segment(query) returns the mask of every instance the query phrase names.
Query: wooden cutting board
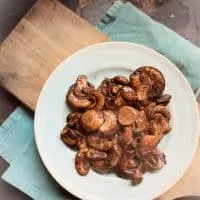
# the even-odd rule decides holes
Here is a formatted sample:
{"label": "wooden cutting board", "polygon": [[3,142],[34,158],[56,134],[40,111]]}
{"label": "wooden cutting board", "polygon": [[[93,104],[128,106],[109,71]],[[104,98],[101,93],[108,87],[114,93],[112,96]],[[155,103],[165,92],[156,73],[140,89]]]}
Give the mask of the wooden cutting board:
{"label": "wooden cutting board", "polygon": [[25,104],[33,110],[35,109],[37,98],[44,83],[48,76],[59,63],[76,51],[91,44],[102,42],[107,40],[107,37],[88,24],[87,22],[82,19],[55,0],[38,0],[29,13],[24,17],[8,37],[0,47],[0,84],[8,90]]}
{"label": "wooden cutting board", "polygon": [[[41,89],[45,81],[58,64],[67,57],[76,51],[91,44],[102,42],[108,40],[107,36],[104,35],[91,26],[85,21],[73,13],[55,0],[38,0],[37,2],[30,11],[20,22],[0,47],[0,84],[30,108],[34,111],[37,99]],[[192,164],[180,181],[169,191],[158,199],[165,200],[169,200],[182,195],[200,195],[200,172],[199,168],[200,162],[200,145],[199,147]]]}

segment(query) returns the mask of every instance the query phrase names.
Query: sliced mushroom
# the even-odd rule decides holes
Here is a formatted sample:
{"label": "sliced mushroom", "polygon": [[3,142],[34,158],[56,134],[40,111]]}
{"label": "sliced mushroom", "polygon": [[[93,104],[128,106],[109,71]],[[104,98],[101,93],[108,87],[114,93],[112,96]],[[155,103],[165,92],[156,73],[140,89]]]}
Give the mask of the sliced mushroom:
{"label": "sliced mushroom", "polygon": [[95,103],[92,104],[87,108],[91,109],[102,110],[104,106],[105,100],[103,94],[100,92],[102,91],[96,90],[93,88],[86,88],[85,87],[84,92],[92,98],[94,99],[95,97]]}
{"label": "sliced mushroom", "polygon": [[115,85],[111,86],[109,95],[110,97],[114,97],[117,96],[117,95],[122,87],[123,86],[118,85]]}
{"label": "sliced mushroom", "polygon": [[153,67],[147,66],[145,66],[138,69],[129,76],[130,80],[131,86],[137,90],[140,90],[141,87],[144,87],[144,85],[148,87],[148,90],[145,89],[145,92],[147,92],[147,96],[150,98],[154,98],[160,96],[164,90],[165,86],[165,80],[163,74],[157,69]]}
{"label": "sliced mushroom", "polygon": [[114,141],[113,139],[107,138],[102,138],[98,135],[90,135],[88,136],[87,137],[87,142],[89,146],[101,151],[106,151],[111,149],[113,145]]}
{"label": "sliced mushroom", "polygon": [[141,85],[141,87],[137,90],[136,95],[136,100],[140,102],[144,102],[144,103],[148,101],[148,95],[149,85]]}
{"label": "sliced mushroom", "polygon": [[107,158],[105,160],[105,166],[109,167],[107,168],[112,168],[116,166],[120,160],[122,154],[122,150],[120,146],[116,143],[112,146],[112,147],[109,153],[107,154]]}
{"label": "sliced mushroom", "polygon": [[105,109],[111,110],[115,110],[120,108],[121,107],[126,105],[126,102],[125,101],[119,93],[117,96],[113,97],[108,97],[108,95],[105,99]]}
{"label": "sliced mushroom", "polygon": [[137,90],[141,87],[142,83],[140,79],[140,75],[139,74],[135,74],[134,72],[129,76],[130,82],[130,84],[133,89]]}
{"label": "sliced mushroom", "polygon": [[146,114],[147,118],[147,119],[151,120],[151,112],[156,105],[156,102],[152,102],[150,103],[146,106],[144,110]]}
{"label": "sliced mushroom", "polygon": [[125,106],[123,107],[122,107],[119,109],[118,118],[119,123],[123,126],[127,126],[133,124],[133,123],[136,119],[138,112],[137,110],[129,106]]}
{"label": "sliced mushroom", "polygon": [[160,104],[166,106],[168,103],[169,105],[169,103],[171,99],[171,95],[167,94],[163,95],[156,99],[157,104]]}
{"label": "sliced mushroom", "polygon": [[140,158],[143,162],[143,164],[146,170],[149,171],[161,169],[166,163],[166,159],[164,154],[157,148],[152,149],[146,148],[142,148],[138,149],[138,154],[139,160]]}
{"label": "sliced mushroom", "polygon": [[108,95],[110,93],[110,89],[113,85],[113,83],[112,79],[106,78],[102,81],[102,82],[98,89],[101,91],[104,96]]}
{"label": "sliced mushroom", "polygon": [[166,133],[170,131],[170,127],[168,119],[164,118],[166,117],[161,116],[157,116],[155,119],[150,122],[149,127],[149,132],[154,135],[163,135],[161,134]]}
{"label": "sliced mushroom", "polygon": [[73,109],[78,109],[87,108],[92,103],[90,99],[88,99],[87,95],[84,94],[83,89],[88,88],[92,87],[90,86],[92,85],[87,82],[87,77],[83,75],[79,75],[77,79],[75,83],[75,84],[72,85],[69,90],[66,97],[66,101],[70,104]]}
{"label": "sliced mushroom", "polygon": [[140,141],[138,145],[139,148],[155,148],[158,144],[160,141],[162,137],[162,135],[145,135]]}
{"label": "sliced mushroom", "polygon": [[92,148],[88,148],[90,149],[87,151],[87,157],[92,160],[101,160],[106,158],[107,156],[108,155],[104,152],[96,150]]}
{"label": "sliced mushroom", "polygon": [[132,169],[134,169],[138,167],[138,163],[135,159],[135,153],[133,149],[127,151],[126,148],[123,151],[123,153],[118,165],[119,171],[119,175],[125,178],[131,178],[132,174]]}
{"label": "sliced mushroom", "polygon": [[86,138],[82,138],[78,140],[77,145],[78,149],[80,150],[81,149],[89,147],[88,146],[86,140]]}
{"label": "sliced mushroom", "polygon": [[74,85],[74,94],[79,97],[85,97],[85,94],[83,93],[83,89],[89,87],[88,80],[87,82],[87,77],[85,75],[82,75],[78,76],[78,77]]}
{"label": "sliced mushroom", "polygon": [[113,79],[114,83],[118,84],[119,85],[125,85],[123,86],[129,85],[130,82],[129,81],[126,77],[122,76],[115,76]]}
{"label": "sliced mushroom", "polygon": [[77,171],[80,175],[84,176],[88,174],[90,168],[89,159],[87,157],[88,148],[82,148],[84,149],[80,149],[77,153],[75,159],[75,166]]}
{"label": "sliced mushroom", "polygon": [[160,105],[157,105],[150,110],[149,111],[148,115],[149,119],[154,119],[158,116],[162,116],[166,118],[167,120],[171,120],[169,119],[171,118],[169,110],[164,106]]}
{"label": "sliced mushroom", "polygon": [[[137,176],[138,172],[137,173],[138,169],[141,173],[141,178],[143,174],[142,173],[140,169],[141,163],[138,159],[135,158],[135,152],[133,150],[128,152],[128,154],[126,150],[125,150],[119,162],[118,169],[119,167],[119,176],[120,176],[127,179],[134,179],[135,184],[136,183],[138,179],[139,176]],[[142,179],[141,180],[142,182]],[[139,181],[138,182],[139,184]]]}
{"label": "sliced mushroom", "polygon": [[90,162],[91,168],[96,172],[102,174],[104,174],[112,172],[113,169],[106,166],[105,164],[105,160],[95,160],[95,161],[93,160],[91,161]]}
{"label": "sliced mushroom", "polygon": [[67,101],[72,108],[75,109],[81,109],[86,108],[91,105],[91,101],[86,97],[80,97],[75,95],[74,92],[74,86],[71,86],[68,93],[66,99],[67,97]]}
{"label": "sliced mushroom", "polygon": [[126,105],[126,102],[124,100],[121,95],[119,95],[114,99],[114,103],[115,109],[117,109],[121,107]]}
{"label": "sliced mushroom", "polygon": [[144,111],[140,111],[140,113],[139,111],[135,120],[135,123],[133,125],[133,129],[134,133],[138,133],[147,131],[149,126],[146,116]]}
{"label": "sliced mushroom", "polygon": [[101,135],[106,136],[111,136],[115,134],[118,129],[117,118],[116,114],[113,111],[109,110],[104,110],[103,113],[104,122],[99,129],[99,130],[101,134]]}
{"label": "sliced mushroom", "polygon": [[142,182],[143,178],[143,173],[141,169],[142,168],[138,168],[134,170],[133,173],[132,178],[131,176],[132,184],[133,185],[137,185]]}
{"label": "sliced mushroom", "polygon": [[76,83],[71,86],[66,97],[67,102],[70,104],[73,109],[91,109],[93,108],[98,110],[102,110],[104,105],[104,99],[103,94],[99,91],[94,89],[92,85],[91,84],[87,82],[87,77],[82,75],[77,78]]}
{"label": "sliced mushroom", "polygon": [[66,119],[68,127],[76,127],[77,124],[79,124],[80,116],[81,118],[81,113],[77,112],[74,112],[70,113],[67,117],[67,121]]}
{"label": "sliced mushroom", "polygon": [[134,101],[136,98],[136,94],[135,89],[134,91],[131,87],[127,86],[123,86],[125,87],[122,87],[120,91],[121,95],[125,100],[130,101]]}
{"label": "sliced mushroom", "polygon": [[89,110],[84,113],[83,114],[81,117],[81,126],[83,127],[86,132],[92,132],[96,131],[100,128],[104,121],[103,118],[103,114],[104,113],[93,110]]}
{"label": "sliced mushroom", "polygon": [[93,161],[90,162],[91,166],[94,170],[95,171],[102,174],[111,172],[113,168],[117,165],[121,157],[122,152],[121,148],[118,144],[114,144],[112,147],[112,149],[107,153],[107,157],[106,158],[101,160]]}
{"label": "sliced mushroom", "polygon": [[124,99],[122,97],[120,93],[120,88],[123,86],[119,85],[116,85],[113,81],[112,79],[105,79],[100,86],[99,89],[102,93],[104,95],[105,101],[105,109],[114,110],[119,108],[120,107],[124,106],[126,103]]}
{"label": "sliced mushroom", "polygon": [[128,127],[124,127],[121,134],[118,136],[118,140],[121,146],[124,147],[132,143],[133,141],[133,131],[132,126],[126,126]]}
{"label": "sliced mushroom", "polygon": [[83,135],[77,130],[72,129],[67,127],[68,126],[65,126],[62,131],[61,134],[61,138],[65,144],[70,145],[68,146],[73,146],[77,145],[78,140],[84,138],[84,135]]}

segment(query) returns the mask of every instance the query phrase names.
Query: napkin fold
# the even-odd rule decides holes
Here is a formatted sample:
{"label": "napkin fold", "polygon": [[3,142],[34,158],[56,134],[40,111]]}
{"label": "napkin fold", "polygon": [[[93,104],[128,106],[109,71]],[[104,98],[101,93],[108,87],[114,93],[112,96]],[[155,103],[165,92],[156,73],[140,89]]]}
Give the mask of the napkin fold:
{"label": "napkin fold", "polygon": [[[39,200],[71,200],[76,198],[71,195],[60,187],[47,172],[41,161],[35,145],[33,126],[33,115],[29,111],[22,107],[18,107],[3,124],[0,128],[0,154],[10,165],[7,171],[3,174],[2,178],[9,183],[27,194],[34,199]],[[194,91],[200,87],[200,72],[199,68],[200,58],[200,49],[189,42],[168,28],[156,22],[133,6],[129,3],[122,3],[121,1],[117,1],[110,9],[102,20],[97,26],[98,29],[108,35],[112,40],[133,42],[147,46],[163,54],[176,64],[188,80]]]}

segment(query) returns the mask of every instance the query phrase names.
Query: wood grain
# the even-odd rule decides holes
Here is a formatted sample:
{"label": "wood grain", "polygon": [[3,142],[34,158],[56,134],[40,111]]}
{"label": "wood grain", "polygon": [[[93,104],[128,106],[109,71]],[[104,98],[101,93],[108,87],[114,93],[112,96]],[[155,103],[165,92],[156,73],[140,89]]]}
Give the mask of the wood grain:
{"label": "wood grain", "polygon": [[[35,109],[36,102],[41,89],[45,81],[49,75],[61,61],[76,51],[91,44],[102,42],[109,40],[106,36],[99,32],[93,27],[56,1],[54,0],[38,0],[37,2],[28,14],[20,22],[0,47],[0,84],[13,94],[25,104],[33,110]],[[199,169],[200,157],[200,146],[199,144],[197,152],[191,165],[185,174],[177,184],[170,190],[159,198],[161,200],[170,200],[176,197],[184,195],[200,195],[200,173]]]}
{"label": "wood grain", "polygon": [[55,0],[39,0],[34,6],[29,13],[25,16],[8,37],[0,47],[0,84],[33,110],[35,109],[37,99],[44,82],[59,63],[74,52],[91,44],[102,42],[107,40],[106,36],[99,32],[85,21],[73,13],[57,1]]}

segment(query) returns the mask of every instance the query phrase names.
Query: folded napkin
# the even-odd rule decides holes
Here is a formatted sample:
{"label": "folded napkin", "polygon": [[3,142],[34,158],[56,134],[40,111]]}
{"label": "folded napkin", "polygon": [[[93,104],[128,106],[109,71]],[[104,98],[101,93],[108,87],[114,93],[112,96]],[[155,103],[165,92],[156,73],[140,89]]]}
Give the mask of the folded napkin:
{"label": "folded napkin", "polygon": [[[43,200],[66,200],[77,199],[71,195],[60,187],[47,172],[41,161],[35,145],[33,127],[33,115],[24,108],[18,107],[3,124],[0,128],[0,155],[11,165],[5,173],[4,173],[2,178],[9,183],[27,194],[34,199]],[[129,3],[125,4],[118,0],[110,9],[101,23],[97,25],[98,28],[112,39],[120,41],[128,41],[138,43],[152,48],[163,54],[175,63],[184,74],[194,90],[200,87],[200,72],[199,68],[200,58],[200,49],[196,47],[186,40],[164,26],[154,21]]]}

